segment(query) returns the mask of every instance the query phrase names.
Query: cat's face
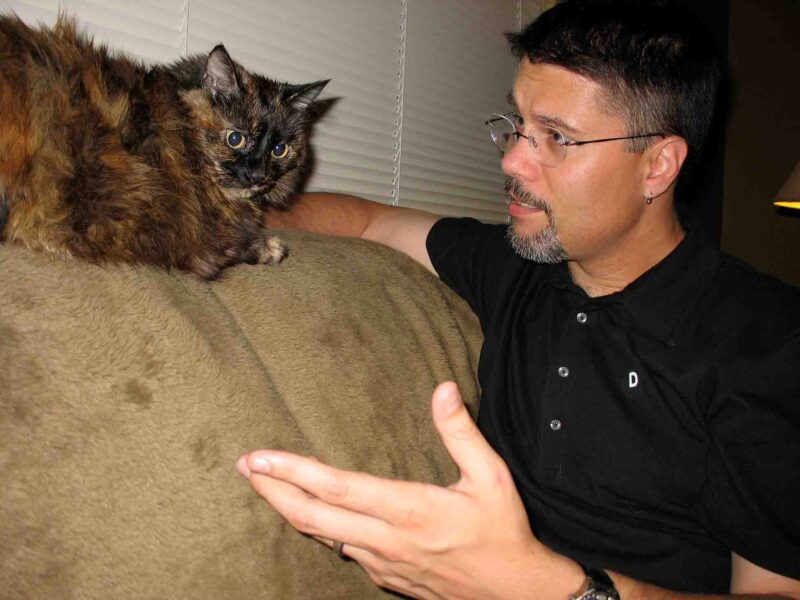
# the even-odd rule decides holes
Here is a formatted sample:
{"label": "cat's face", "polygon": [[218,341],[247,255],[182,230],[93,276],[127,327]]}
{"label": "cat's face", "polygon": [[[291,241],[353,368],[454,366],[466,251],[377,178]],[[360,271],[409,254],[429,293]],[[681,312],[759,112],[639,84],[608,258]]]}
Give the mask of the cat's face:
{"label": "cat's face", "polygon": [[328,81],[322,81],[304,85],[283,84],[249,72],[232,61],[223,47],[218,45],[209,56],[201,89],[188,92],[183,97],[194,113],[201,131],[200,145],[212,168],[211,177],[224,194],[232,199],[250,199],[260,204],[275,206],[285,205],[297,189],[307,154],[310,122],[307,113],[308,107]]}

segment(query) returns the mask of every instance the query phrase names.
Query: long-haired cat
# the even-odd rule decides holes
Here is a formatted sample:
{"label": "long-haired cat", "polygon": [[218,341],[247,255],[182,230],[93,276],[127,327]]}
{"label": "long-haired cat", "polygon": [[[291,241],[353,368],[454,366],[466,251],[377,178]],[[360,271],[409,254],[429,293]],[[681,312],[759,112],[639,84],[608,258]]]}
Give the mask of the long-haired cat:
{"label": "long-haired cat", "polygon": [[279,238],[266,236],[262,221],[266,208],[287,205],[297,190],[308,151],[309,107],[328,81],[299,85],[284,84],[250,72],[232,60],[223,46],[217,46],[209,55],[189,57],[168,66],[143,67],[139,62],[111,53],[77,32],[74,21],[60,16],[54,29],[31,29],[15,16],[0,15],[0,239],[55,253],[79,257],[96,262],[122,261],[189,270],[206,279],[215,278],[224,267],[240,262],[272,264],[281,261],[286,251]]}

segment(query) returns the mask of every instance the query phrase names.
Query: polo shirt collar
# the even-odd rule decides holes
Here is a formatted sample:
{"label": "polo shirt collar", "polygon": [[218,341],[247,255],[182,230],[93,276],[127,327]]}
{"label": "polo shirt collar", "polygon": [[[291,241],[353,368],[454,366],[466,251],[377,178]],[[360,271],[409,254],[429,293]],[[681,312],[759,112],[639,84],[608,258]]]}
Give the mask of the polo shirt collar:
{"label": "polo shirt collar", "polygon": [[617,303],[624,306],[639,329],[668,345],[675,345],[675,336],[694,305],[710,284],[719,262],[719,251],[696,222],[689,221],[686,225],[686,235],[671,253],[619,292],[605,296],[589,298],[583,290],[572,281],[566,263],[550,266],[545,277],[547,282],[556,288],[582,295],[589,303]]}

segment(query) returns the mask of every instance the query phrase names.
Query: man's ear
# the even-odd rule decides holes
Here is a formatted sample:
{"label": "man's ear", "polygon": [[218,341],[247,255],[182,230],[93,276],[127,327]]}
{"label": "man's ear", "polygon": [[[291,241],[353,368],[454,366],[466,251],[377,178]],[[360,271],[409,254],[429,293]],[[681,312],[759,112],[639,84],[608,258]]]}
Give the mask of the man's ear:
{"label": "man's ear", "polygon": [[645,182],[644,196],[658,197],[668,190],[675,182],[686,159],[688,152],[688,145],[684,138],[674,135],[669,135],[659,140],[645,151],[648,158],[646,163],[647,167]]}

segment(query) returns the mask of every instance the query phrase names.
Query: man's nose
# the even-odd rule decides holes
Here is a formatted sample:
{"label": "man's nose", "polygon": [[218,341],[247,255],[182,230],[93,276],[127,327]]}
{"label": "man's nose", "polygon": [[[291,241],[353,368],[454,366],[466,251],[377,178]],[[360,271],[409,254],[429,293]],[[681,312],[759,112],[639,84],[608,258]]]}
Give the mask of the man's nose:
{"label": "man's nose", "polygon": [[540,174],[542,167],[533,155],[532,149],[528,147],[528,140],[520,137],[517,142],[508,150],[504,154],[501,163],[501,167],[505,175],[518,179],[523,179],[527,180],[534,179]]}

